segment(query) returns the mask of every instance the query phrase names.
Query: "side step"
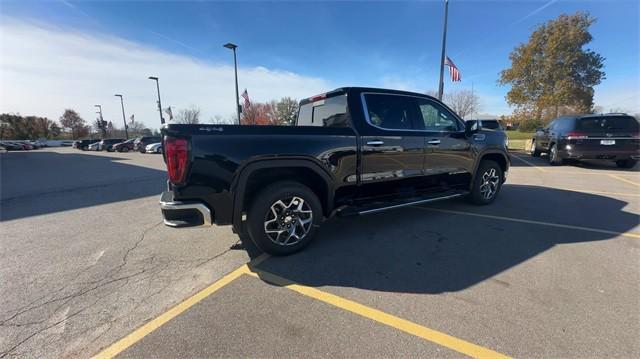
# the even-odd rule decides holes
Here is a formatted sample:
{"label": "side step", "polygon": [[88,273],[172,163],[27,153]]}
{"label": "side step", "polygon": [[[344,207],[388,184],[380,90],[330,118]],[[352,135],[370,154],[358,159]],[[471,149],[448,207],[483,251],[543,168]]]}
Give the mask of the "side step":
{"label": "side step", "polygon": [[432,195],[427,195],[419,197],[414,197],[400,201],[377,202],[362,206],[358,206],[348,207],[342,210],[337,213],[338,216],[363,215],[375,213],[398,208],[420,204],[429,203],[457,198],[465,196],[470,192],[467,191],[447,191],[449,192]]}

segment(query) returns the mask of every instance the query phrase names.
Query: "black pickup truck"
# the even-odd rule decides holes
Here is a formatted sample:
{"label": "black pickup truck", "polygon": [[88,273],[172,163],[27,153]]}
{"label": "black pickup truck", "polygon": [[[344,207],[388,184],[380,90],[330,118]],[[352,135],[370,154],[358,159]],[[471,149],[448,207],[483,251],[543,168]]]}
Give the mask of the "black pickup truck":
{"label": "black pickup truck", "polygon": [[448,107],[433,97],[416,93],[382,89],[349,87],[339,89],[301,101],[296,126],[187,125],[167,124],[162,129],[164,152],[169,178],[167,191],[163,193],[160,202],[165,224],[175,227],[205,225],[232,225],[235,233],[247,234],[262,251],[280,255],[296,252],[309,243],[323,219],[336,215],[367,214],[399,207],[465,196],[475,204],[488,204],[494,200],[506,178],[510,164],[504,132],[480,129],[472,122],[465,123]]}

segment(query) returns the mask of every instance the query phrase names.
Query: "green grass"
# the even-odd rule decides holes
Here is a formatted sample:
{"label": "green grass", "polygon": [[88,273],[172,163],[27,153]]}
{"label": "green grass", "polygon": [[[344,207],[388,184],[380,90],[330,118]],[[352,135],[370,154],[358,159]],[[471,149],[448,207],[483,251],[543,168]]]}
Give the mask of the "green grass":
{"label": "green grass", "polygon": [[508,130],[510,131],[505,131],[507,135],[510,140],[525,140],[530,139],[533,137],[533,133]]}

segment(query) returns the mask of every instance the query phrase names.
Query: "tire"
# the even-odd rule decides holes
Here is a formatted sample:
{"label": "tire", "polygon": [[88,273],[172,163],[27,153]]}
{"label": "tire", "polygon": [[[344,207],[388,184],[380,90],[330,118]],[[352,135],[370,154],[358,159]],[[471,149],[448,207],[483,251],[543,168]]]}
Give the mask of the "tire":
{"label": "tire", "polygon": [[129,152],[129,148],[125,146],[121,148],[121,152]]}
{"label": "tire", "polygon": [[[322,219],[322,206],[314,192],[300,183],[288,181],[281,181],[266,187],[257,195],[249,207],[247,215],[247,230],[250,237],[260,250],[273,255],[288,255],[299,251],[311,242]],[[294,228],[292,236],[290,228]],[[266,229],[272,230],[269,234]]]}
{"label": "tire", "polygon": [[479,205],[486,205],[492,203],[497,196],[501,188],[503,181],[503,171],[499,164],[491,160],[483,160],[478,167],[471,192],[468,198],[472,203]]}
{"label": "tire", "polygon": [[558,166],[563,165],[564,161],[558,153],[556,144],[552,144],[549,150],[549,161],[550,165],[554,166]]}
{"label": "tire", "polygon": [[633,168],[638,162],[638,160],[628,159],[626,160],[620,160],[616,161],[616,164],[618,168],[629,169]]}
{"label": "tire", "polygon": [[88,149],[88,147],[86,146],[84,146],[82,147],[81,148],[82,151],[87,151]]}
{"label": "tire", "polygon": [[532,144],[530,150],[530,155],[533,157],[538,157],[541,155],[541,151],[537,149],[536,142],[535,140],[532,140]]}
{"label": "tire", "polygon": [[161,154],[163,153],[163,151],[162,147],[159,147],[156,151],[156,153]]}

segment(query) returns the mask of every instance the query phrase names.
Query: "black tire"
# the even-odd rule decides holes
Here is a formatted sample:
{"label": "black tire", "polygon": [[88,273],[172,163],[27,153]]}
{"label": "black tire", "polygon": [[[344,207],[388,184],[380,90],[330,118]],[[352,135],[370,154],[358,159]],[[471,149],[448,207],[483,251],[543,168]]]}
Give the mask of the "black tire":
{"label": "black tire", "polygon": [[88,147],[86,146],[84,146],[82,147],[81,148],[82,151],[87,151],[88,149]]}
{"label": "black tire", "polygon": [[[482,160],[479,166],[474,179],[472,190],[468,198],[470,202],[479,205],[486,205],[492,203],[497,196],[501,188],[503,181],[503,171],[499,164],[491,160]],[[493,192],[487,196],[486,185]]]}
{"label": "black tire", "polygon": [[638,160],[628,159],[626,160],[620,160],[616,161],[616,164],[618,168],[629,169],[633,168],[638,162]]}
{"label": "black tire", "polygon": [[[249,207],[247,215],[247,230],[250,237],[260,250],[273,255],[288,255],[299,251],[311,242],[322,219],[322,206],[314,192],[300,183],[288,181],[281,181],[266,187],[257,195]],[[296,237],[300,236],[302,238],[294,238],[289,234],[291,230],[286,228],[294,228],[293,233]],[[302,207],[302,211],[296,211],[297,207],[292,209],[293,205]],[[272,232],[268,234],[266,230],[271,225]],[[296,198],[301,199],[303,203],[297,202]],[[303,225],[305,219],[310,221]],[[273,211],[281,211],[277,215]],[[283,205],[278,205],[279,200]],[[282,217],[278,218],[281,213]]]}
{"label": "black tire", "polygon": [[162,147],[158,147],[158,150],[157,148],[156,153],[161,154],[163,153],[163,149]]}
{"label": "black tire", "polygon": [[121,148],[120,151],[123,152],[129,152],[129,148],[125,146]]}
{"label": "black tire", "polygon": [[552,144],[549,150],[549,161],[550,165],[555,166],[559,166],[564,164],[564,160],[560,155],[557,150],[557,148],[556,144]]}
{"label": "black tire", "polygon": [[538,157],[541,155],[541,151],[537,148],[536,141],[534,140],[532,140],[532,144],[530,150],[530,155],[533,157]]}

